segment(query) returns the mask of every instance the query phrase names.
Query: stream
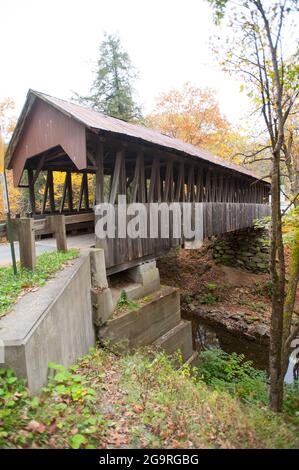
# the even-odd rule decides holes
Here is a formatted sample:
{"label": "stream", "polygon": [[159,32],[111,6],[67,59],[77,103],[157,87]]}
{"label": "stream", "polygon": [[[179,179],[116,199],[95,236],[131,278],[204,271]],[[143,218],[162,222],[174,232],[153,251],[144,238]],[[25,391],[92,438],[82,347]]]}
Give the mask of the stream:
{"label": "stream", "polygon": [[[209,348],[219,348],[228,353],[236,352],[238,354],[244,354],[246,359],[252,361],[254,367],[261,370],[268,371],[268,365],[269,347],[263,344],[248,340],[239,336],[234,335],[221,326],[209,325],[193,313],[183,312],[183,317],[192,323],[193,348],[198,351]],[[293,343],[293,349],[290,357],[288,369],[285,378],[285,383],[291,383],[295,380],[299,380],[299,337]]]}

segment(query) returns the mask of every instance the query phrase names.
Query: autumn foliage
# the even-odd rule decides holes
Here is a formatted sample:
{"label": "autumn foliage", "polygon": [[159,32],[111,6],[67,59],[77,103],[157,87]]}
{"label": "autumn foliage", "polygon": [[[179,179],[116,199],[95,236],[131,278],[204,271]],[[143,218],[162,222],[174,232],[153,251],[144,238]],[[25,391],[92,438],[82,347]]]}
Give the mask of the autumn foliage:
{"label": "autumn foliage", "polygon": [[[154,128],[165,134],[179,139],[196,146],[209,150],[213,153],[223,158],[236,161],[235,155],[243,144],[244,137],[241,136],[239,132],[233,129],[225,117],[220,111],[215,91],[209,88],[201,89],[186,82],[182,89],[173,89],[168,92],[161,94],[157,100],[154,112],[146,118],[146,124],[150,127]],[[237,158],[237,163],[241,160]]]}

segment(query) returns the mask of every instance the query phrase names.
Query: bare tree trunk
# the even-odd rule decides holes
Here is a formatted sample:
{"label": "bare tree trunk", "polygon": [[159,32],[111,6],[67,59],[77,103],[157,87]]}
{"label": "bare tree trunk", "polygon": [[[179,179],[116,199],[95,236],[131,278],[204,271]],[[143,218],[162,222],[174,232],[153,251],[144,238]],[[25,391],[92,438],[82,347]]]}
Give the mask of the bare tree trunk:
{"label": "bare tree trunk", "polygon": [[269,365],[270,373],[270,406],[272,410],[277,411],[281,410],[283,398],[283,385],[282,362],[283,342],[282,344],[283,330],[284,287],[285,283],[284,263],[283,246],[281,232],[280,184],[280,152],[273,152],[272,184],[271,187],[271,207],[272,213],[271,236],[271,246],[270,267],[273,285],[271,325]]}

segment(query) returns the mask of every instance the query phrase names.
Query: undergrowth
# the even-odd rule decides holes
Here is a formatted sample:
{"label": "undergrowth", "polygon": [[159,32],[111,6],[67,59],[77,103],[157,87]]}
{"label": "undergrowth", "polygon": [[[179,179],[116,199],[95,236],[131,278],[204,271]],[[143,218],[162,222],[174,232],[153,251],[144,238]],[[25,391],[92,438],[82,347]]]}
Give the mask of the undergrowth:
{"label": "undergrowth", "polygon": [[295,417],[294,404],[298,397],[294,391],[286,396],[284,414],[275,414],[267,408],[267,385],[265,375],[253,369],[250,363],[236,355],[229,356],[213,351],[202,352],[198,370],[182,364],[178,370],[165,354],[146,349],[139,350],[135,353],[117,357],[108,351],[97,349],[68,369],[56,364],[49,364],[50,380],[39,397],[31,397],[22,381],[17,379],[12,371],[0,369],[0,446],[7,448],[14,447],[69,448],[112,448],[116,447],[137,448],[189,448],[271,448],[298,447],[298,423],[295,419],[290,421],[288,416]]}

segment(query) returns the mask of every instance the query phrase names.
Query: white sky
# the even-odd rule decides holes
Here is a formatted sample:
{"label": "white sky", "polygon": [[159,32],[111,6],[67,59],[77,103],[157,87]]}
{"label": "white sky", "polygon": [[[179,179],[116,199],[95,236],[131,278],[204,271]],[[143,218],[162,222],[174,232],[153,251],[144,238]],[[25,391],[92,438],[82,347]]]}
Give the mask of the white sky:
{"label": "white sky", "polygon": [[119,32],[122,43],[136,68],[140,70],[140,78],[136,85],[140,101],[144,106],[144,111],[149,112],[154,104],[154,99],[161,91],[167,91],[173,87],[180,87],[186,80],[200,87],[210,86],[216,89],[222,112],[235,124],[248,110],[248,98],[239,92],[239,84],[223,73],[212,57],[208,44],[214,28],[210,9],[205,0],[0,0],[0,36],[1,58],[0,81],[0,98],[10,96],[15,99],[18,113],[23,105],[28,88],[32,88],[68,100],[74,91],[84,94],[88,92],[93,78],[92,74],[98,54],[98,47],[105,30],[109,33]]}

